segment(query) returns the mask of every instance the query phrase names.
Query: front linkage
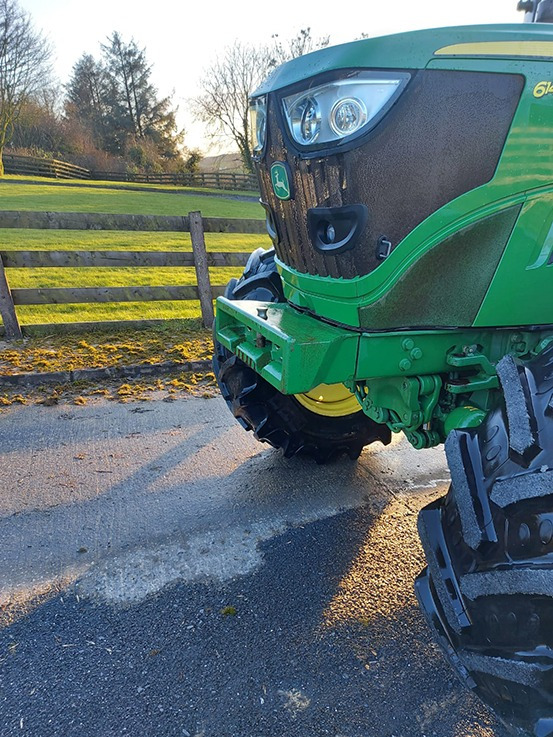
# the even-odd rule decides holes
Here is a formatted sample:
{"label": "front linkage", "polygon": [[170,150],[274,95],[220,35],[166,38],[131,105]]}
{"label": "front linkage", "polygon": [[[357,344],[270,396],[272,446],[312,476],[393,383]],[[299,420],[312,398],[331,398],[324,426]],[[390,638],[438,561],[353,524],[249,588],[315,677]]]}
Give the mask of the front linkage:
{"label": "front linkage", "polygon": [[[495,365],[507,353],[527,360],[541,352],[553,339],[553,333],[508,331],[455,335],[456,345],[446,348],[453,336],[446,334],[426,335],[428,346],[442,356],[447,366],[440,365],[434,373],[411,376],[393,376],[355,381],[351,387],[366,414],[374,420],[385,424],[394,432],[404,432],[410,443],[417,449],[431,447],[444,442],[451,430],[478,427],[491,409],[497,405],[501,395]],[[424,336],[411,335],[402,339],[401,346],[408,357],[402,356],[399,361],[400,370],[423,357]]]}

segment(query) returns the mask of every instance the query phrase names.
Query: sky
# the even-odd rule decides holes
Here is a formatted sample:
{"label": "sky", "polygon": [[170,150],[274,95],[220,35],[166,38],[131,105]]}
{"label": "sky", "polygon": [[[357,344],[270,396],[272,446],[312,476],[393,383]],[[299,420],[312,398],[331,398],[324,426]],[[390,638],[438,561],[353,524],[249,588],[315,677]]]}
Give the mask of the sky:
{"label": "sky", "polygon": [[[100,45],[116,29],[126,41],[134,38],[140,48],[145,48],[148,62],[152,65],[152,80],[162,96],[172,94],[174,103],[179,109],[177,121],[186,131],[185,144],[191,148],[197,147],[209,153],[216,153],[205,136],[203,125],[194,121],[191,99],[201,91],[202,70],[215,60],[222,49],[236,39],[254,43],[268,42],[274,33],[284,39],[294,36],[302,28],[310,27],[314,38],[329,35],[331,44],[348,42],[362,35],[377,36],[409,30],[457,25],[522,22],[522,14],[516,11],[516,0],[358,0],[343,2],[324,0],[278,0],[272,3],[261,0],[208,1],[196,0],[92,0],[19,0],[19,4],[31,15],[35,28],[48,38],[55,50],[54,71],[62,85],[68,81],[74,64],[84,52],[100,57]],[[234,150],[232,144],[223,144],[219,152]]]}

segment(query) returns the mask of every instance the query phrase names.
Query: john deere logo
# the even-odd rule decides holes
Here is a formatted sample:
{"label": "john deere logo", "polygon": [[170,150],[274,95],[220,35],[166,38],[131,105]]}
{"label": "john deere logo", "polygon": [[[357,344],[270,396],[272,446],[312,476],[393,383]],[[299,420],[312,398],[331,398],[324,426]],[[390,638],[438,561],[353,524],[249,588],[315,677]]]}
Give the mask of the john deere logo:
{"label": "john deere logo", "polygon": [[289,174],[287,165],[282,162],[275,162],[271,167],[271,179],[274,192],[277,197],[281,200],[291,200],[292,194]]}

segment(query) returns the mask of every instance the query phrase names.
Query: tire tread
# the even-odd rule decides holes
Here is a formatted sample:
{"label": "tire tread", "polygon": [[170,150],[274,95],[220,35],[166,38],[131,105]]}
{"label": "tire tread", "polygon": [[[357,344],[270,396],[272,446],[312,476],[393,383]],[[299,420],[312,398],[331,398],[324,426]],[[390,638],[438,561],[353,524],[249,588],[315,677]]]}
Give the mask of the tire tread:
{"label": "tire tread", "polygon": [[[479,428],[454,431],[447,439],[446,448],[453,479],[447,495],[421,511],[418,525],[429,568],[421,575],[427,594],[419,600],[449,658],[465,681],[467,671],[476,693],[495,709],[504,722],[530,735],[553,736],[553,472],[553,414],[549,406],[553,384],[553,345],[549,345],[539,356],[524,362],[507,355],[498,366],[504,399]],[[469,621],[463,628],[451,616],[453,594],[459,591]],[[440,564],[446,559],[452,561],[449,567]],[[549,533],[543,535],[544,523]]]}

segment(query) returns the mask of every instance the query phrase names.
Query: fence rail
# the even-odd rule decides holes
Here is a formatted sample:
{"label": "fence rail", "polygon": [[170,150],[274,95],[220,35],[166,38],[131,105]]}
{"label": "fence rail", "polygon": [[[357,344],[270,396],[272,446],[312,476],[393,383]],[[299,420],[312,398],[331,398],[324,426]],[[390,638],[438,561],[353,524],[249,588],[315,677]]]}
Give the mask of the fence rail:
{"label": "fence rail", "polygon": [[[172,216],[70,212],[7,211],[0,211],[0,228],[17,228],[67,230],[109,230],[142,231],[190,232],[190,216]],[[266,233],[266,228],[263,220],[236,218],[209,218],[202,218],[204,232],[221,233],[242,233],[247,234]]]}
{"label": "fence rail", "polygon": [[[173,251],[169,252],[121,251],[0,251],[0,258],[3,262],[5,268],[94,267],[194,267],[194,254],[190,252]],[[250,254],[245,252],[207,252],[207,266],[214,267],[244,266]]]}
{"label": "fence rail", "polygon": [[[0,216],[0,228],[66,229],[79,230],[110,230],[191,232],[192,252],[178,251],[66,251],[32,250],[0,251],[0,313],[3,320],[5,337],[9,339],[20,338],[22,334],[15,308],[20,305],[123,302],[181,300],[199,300],[204,327],[210,327],[213,321],[213,299],[223,293],[224,287],[210,285],[209,266],[243,266],[250,255],[245,252],[206,252],[204,232],[231,233],[265,233],[263,221],[242,219],[202,218],[201,212],[191,212],[185,217],[134,215],[113,215],[82,213],[54,213],[1,211]],[[130,267],[195,267],[198,286],[132,286],[120,287],[20,288],[10,289],[5,272],[5,268],[106,267]]]}
{"label": "fence rail", "polygon": [[3,160],[6,173],[22,175],[48,177],[62,179],[74,178],[88,180],[156,184],[172,184],[178,186],[240,190],[250,190],[257,191],[258,187],[257,178],[253,175],[229,172],[191,172],[169,173],[133,173],[93,170],[53,159],[4,153]]}
{"label": "fence rail", "polygon": [[[24,288],[11,290],[12,298],[15,305],[66,304],[105,303],[148,301],[163,301],[196,300],[200,299],[200,293],[197,286],[129,286],[127,287],[93,287],[71,288],[44,288],[40,289]],[[211,298],[224,294],[224,286],[211,286]]]}

